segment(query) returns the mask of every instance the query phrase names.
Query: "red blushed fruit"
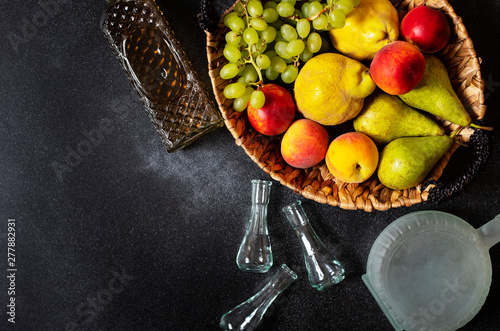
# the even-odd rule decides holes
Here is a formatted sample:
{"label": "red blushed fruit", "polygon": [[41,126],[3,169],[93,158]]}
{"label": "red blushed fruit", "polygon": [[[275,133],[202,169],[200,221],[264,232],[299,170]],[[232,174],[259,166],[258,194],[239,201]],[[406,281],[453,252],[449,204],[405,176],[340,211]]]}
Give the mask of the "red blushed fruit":
{"label": "red blushed fruit", "polygon": [[249,104],[247,108],[247,113],[250,123],[255,130],[262,134],[270,136],[280,134],[286,131],[293,121],[295,116],[296,107],[292,96],[290,92],[282,86],[274,84],[265,84],[260,90],[265,94],[265,103],[263,107],[259,109],[255,109]]}
{"label": "red blushed fruit", "polygon": [[297,168],[304,169],[314,166],[321,162],[325,157],[329,142],[329,135],[326,129],[321,125],[309,119],[300,119],[294,122],[293,122],[284,135],[281,144],[281,153],[284,160],[290,165]]}
{"label": "red blushed fruit", "polygon": [[449,42],[451,31],[449,24],[444,14],[441,12],[425,6],[420,6],[413,9],[402,19],[400,31],[405,40],[417,46],[422,52],[433,53],[443,49]]}
{"label": "red blushed fruit", "polygon": [[385,46],[378,51],[373,60],[370,66],[370,73],[372,78],[378,87],[387,93],[393,95],[399,95],[407,93],[413,89],[420,81],[424,75],[425,67],[425,59],[423,55],[416,46],[404,41],[395,41]]}

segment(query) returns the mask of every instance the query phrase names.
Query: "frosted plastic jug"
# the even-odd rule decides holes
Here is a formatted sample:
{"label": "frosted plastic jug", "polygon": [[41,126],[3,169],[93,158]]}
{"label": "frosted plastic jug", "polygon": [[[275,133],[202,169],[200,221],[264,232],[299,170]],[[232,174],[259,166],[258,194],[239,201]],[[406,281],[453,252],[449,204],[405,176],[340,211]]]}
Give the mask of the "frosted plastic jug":
{"label": "frosted plastic jug", "polygon": [[361,277],[391,323],[396,330],[455,330],[465,325],[479,312],[487,297],[491,282],[492,270],[489,249],[500,241],[500,214],[477,230],[460,218],[448,213],[437,211],[420,211],[405,215],[392,223],[381,233],[372,246],[367,263],[367,272]]}

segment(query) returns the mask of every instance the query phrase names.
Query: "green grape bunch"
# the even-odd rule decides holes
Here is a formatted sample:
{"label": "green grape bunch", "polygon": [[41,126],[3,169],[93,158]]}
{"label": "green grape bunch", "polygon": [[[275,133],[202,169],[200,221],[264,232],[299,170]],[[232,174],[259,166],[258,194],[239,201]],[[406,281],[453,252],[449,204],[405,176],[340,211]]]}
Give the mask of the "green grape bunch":
{"label": "green grape bunch", "polygon": [[311,0],[307,1],[285,0],[238,0],[233,11],[224,16],[223,24],[230,29],[225,36],[225,46],[223,50],[223,55],[229,62],[221,68],[219,75],[222,79],[229,80],[238,79],[225,87],[223,92],[226,98],[233,99],[233,108],[237,111],[244,111],[249,104],[256,109],[261,108],[265,103],[265,95],[260,89],[265,83],[279,79],[285,84],[292,84],[298,76],[300,65],[306,62],[316,54],[327,51],[329,47],[327,40],[320,33],[345,26],[345,18],[361,0]]}

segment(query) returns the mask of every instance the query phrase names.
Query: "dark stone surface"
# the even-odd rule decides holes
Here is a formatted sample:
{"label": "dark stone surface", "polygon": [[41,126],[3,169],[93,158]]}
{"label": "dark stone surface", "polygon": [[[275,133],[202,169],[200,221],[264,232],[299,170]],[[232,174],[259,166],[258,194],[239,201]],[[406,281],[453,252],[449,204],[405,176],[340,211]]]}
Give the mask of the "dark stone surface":
{"label": "dark stone surface", "polygon": [[[396,218],[412,211],[434,209],[453,213],[477,228],[500,213],[500,190],[498,130],[492,133],[494,143],[490,159],[484,170],[457,196],[439,205],[424,204],[382,212],[348,211],[306,200],[275,182],[269,207],[269,226],[276,265],[266,274],[249,274],[237,270],[235,257],[250,211],[250,179],[270,179],[235,143],[227,129],[220,128],[181,152],[168,154],[124,73],[101,34],[99,23],[105,1],[40,0],[31,2],[5,1],[0,4],[1,57],[0,126],[2,141],[0,145],[0,225],[1,273],[7,274],[7,219],[16,218],[16,324],[7,323],[8,283],[5,275],[0,282],[0,320],[7,330],[62,330],[74,324],[80,330],[216,330],[221,315],[249,297],[270,278],[280,264],[285,263],[298,273],[299,279],[274,303],[260,330],[390,330],[391,326],[361,280],[371,246],[381,231]],[[498,126],[500,101],[498,1],[474,1],[456,0],[451,3],[464,22],[482,61],[482,73],[486,83],[487,125]],[[280,208],[300,198],[319,237],[334,250],[347,269],[347,279],[336,287],[320,292],[310,288],[298,243]],[[198,0],[170,1],[161,2],[166,16],[202,79],[209,85],[204,33],[197,25]],[[491,251],[493,277],[490,293],[481,311],[463,330],[499,330],[500,250],[494,246]],[[467,157],[465,153],[452,159],[444,179]],[[57,178],[54,163],[70,163],[69,170]],[[229,0],[216,2],[219,13],[231,4]],[[103,133],[89,145],[88,134],[99,130]],[[76,149],[86,150],[84,157],[74,158]],[[50,15],[44,11],[50,4]]]}

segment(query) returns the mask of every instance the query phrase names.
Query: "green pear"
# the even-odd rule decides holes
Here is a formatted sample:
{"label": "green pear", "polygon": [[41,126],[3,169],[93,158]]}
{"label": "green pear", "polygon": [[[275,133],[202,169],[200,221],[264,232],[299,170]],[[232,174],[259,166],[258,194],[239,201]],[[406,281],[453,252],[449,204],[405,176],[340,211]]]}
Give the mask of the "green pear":
{"label": "green pear", "polygon": [[404,137],[431,136],[443,135],[445,130],[429,117],[412,108],[407,105],[397,97],[392,95],[387,94],[381,91],[378,91],[365,99],[364,106],[361,111],[353,121],[354,129],[367,135],[377,144],[386,144],[397,138]]}
{"label": "green pear", "polygon": [[378,167],[378,177],[381,183],[390,188],[400,190],[411,188],[421,183],[430,171],[435,165],[445,154],[450,148],[454,139],[446,135],[440,136],[418,137],[407,137],[399,138],[391,142],[382,150]]}
{"label": "green pear", "polygon": [[471,123],[471,118],[453,89],[445,66],[436,56],[428,54],[424,54],[426,66],[423,78],[416,87],[409,92],[399,96],[405,103],[412,107],[423,110],[427,112],[438,116],[443,119],[462,126],[469,126]]}

